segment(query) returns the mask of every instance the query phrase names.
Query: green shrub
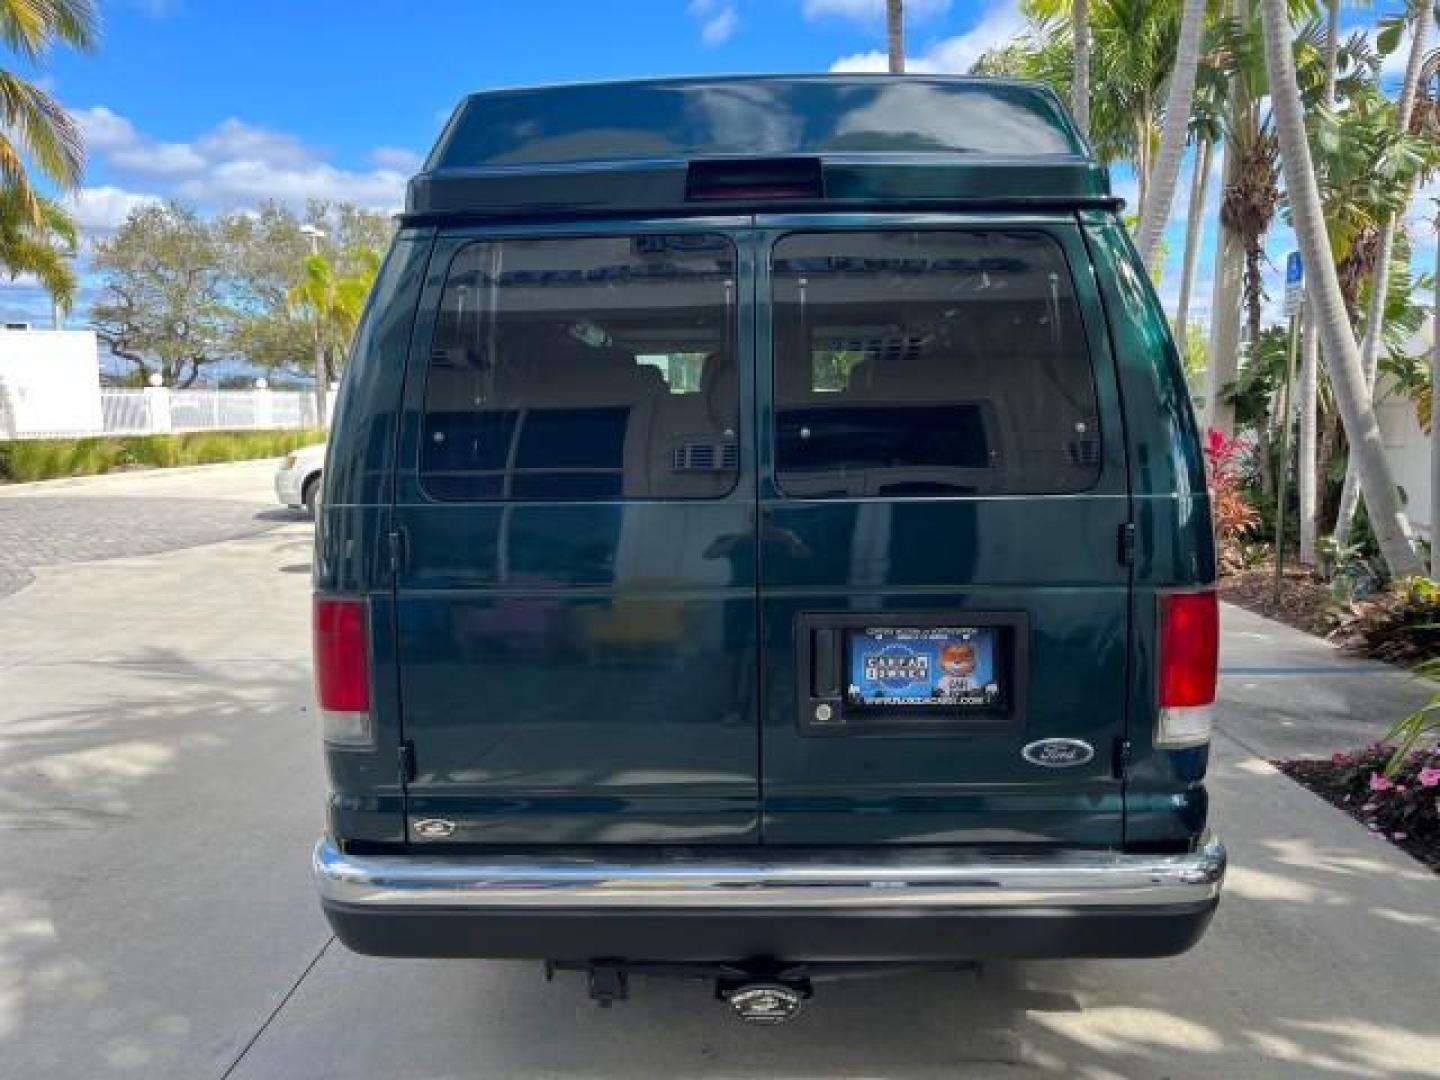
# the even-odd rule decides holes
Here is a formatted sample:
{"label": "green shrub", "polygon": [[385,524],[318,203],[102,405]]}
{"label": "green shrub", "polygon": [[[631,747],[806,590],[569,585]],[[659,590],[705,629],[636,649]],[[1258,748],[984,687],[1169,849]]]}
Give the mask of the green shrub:
{"label": "green shrub", "polygon": [[226,431],[134,436],[108,436],[71,439],[37,439],[0,442],[0,480],[18,482],[105,473],[123,467],[168,467],[205,464],[283,456],[293,449],[323,441],[325,434],[322,430],[293,431]]}
{"label": "green shrub", "polygon": [[1440,657],[1440,585],[1421,576],[1394,582],[1390,588],[1367,599],[1354,601],[1344,608],[1333,636],[1347,649],[1373,658],[1411,666]]}

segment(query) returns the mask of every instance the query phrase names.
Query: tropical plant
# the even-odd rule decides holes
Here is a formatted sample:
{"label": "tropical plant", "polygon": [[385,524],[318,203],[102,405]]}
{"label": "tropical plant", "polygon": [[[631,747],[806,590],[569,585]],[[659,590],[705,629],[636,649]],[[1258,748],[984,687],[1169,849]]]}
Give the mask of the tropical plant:
{"label": "tropical plant", "polygon": [[1412,576],[1421,568],[1384,447],[1357,347],[1343,303],[1304,121],[1304,113],[1292,46],[1291,27],[1284,0],[1261,0],[1264,52],[1277,138],[1298,242],[1311,275],[1312,298],[1335,397],[1358,470],[1377,543],[1392,576]]}
{"label": "tropical plant", "polygon": [[[61,310],[69,310],[74,300],[77,282],[70,260],[78,247],[78,227],[73,218],[60,203],[47,197],[35,196],[32,205],[20,188],[0,188],[0,272],[12,280],[24,273],[33,274]],[[33,215],[37,207],[39,212],[38,226]]]}
{"label": "tropical plant", "polygon": [[1077,67],[1074,0],[1023,0],[1021,8],[1030,23],[1018,50],[1010,45],[982,56],[973,71],[1019,75],[1044,81],[1063,97],[1078,99],[1077,81],[1089,86],[1087,134],[1098,156],[1106,162],[1125,160],[1132,164],[1139,184],[1141,210],[1146,200],[1160,127],[1164,91],[1174,64],[1179,28],[1179,0],[1090,0],[1086,5],[1088,35],[1082,35],[1082,48],[1088,47],[1088,60],[1083,75]]}
{"label": "tropical plant", "polygon": [[362,272],[365,266],[348,254],[386,249],[394,226],[387,216],[349,205],[313,201],[301,215],[275,203],[266,203],[254,210],[225,215],[212,223],[226,271],[225,294],[231,313],[231,351],[267,368],[302,372],[314,363],[314,326],[291,304],[290,293],[301,282],[312,246],[327,256],[341,277]]}
{"label": "tropical plant", "polygon": [[1244,496],[1242,462],[1250,447],[1244,440],[1212,430],[1207,433],[1204,449],[1212,512],[1219,549],[1218,556],[1221,573],[1231,573],[1243,568],[1246,564],[1245,549],[1246,541],[1259,520],[1256,510]]}
{"label": "tropical plant", "polygon": [[[27,160],[45,176],[64,189],[78,187],[83,165],[83,147],[78,127],[55,98],[37,84],[8,69],[0,68],[0,186],[12,192],[36,229],[47,230],[46,210],[27,167]],[[29,63],[35,63],[60,44],[87,50],[94,46],[98,32],[98,16],[93,0],[0,0],[0,42]]]}
{"label": "tropical plant", "polygon": [[348,253],[349,260],[358,267],[353,273],[343,273],[327,256],[316,253],[305,259],[302,280],[289,291],[289,301],[295,311],[308,322],[312,334],[317,392],[322,416],[326,415],[326,400],[331,380],[338,374],[340,357],[348,346],[379,268],[379,254],[369,249]]}
{"label": "tropical plant", "polygon": [[[1436,692],[1424,706],[1399,720],[1387,731],[1385,740],[1396,745],[1385,765],[1384,775],[1393,780],[1409,765],[1417,766],[1410,783],[1421,790],[1417,792],[1431,807],[1432,819],[1440,814],[1440,764],[1440,692]],[[1440,658],[1432,658],[1415,668],[1417,676],[1434,681],[1440,678]],[[1440,827],[1434,831],[1440,837]]]}
{"label": "tropical plant", "polygon": [[[1383,319],[1390,282],[1391,258],[1403,209],[1413,198],[1414,179],[1404,187],[1401,209],[1390,212],[1382,224],[1367,314],[1367,327],[1360,351],[1361,364],[1369,394],[1373,399],[1382,335]],[[1412,0],[1410,7],[1412,38],[1411,48],[1396,110],[1395,122],[1397,131],[1408,135],[1430,34],[1434,23],[1433,0]],[[1345,487],[1335,528],[1336,540],[1343,544],[1348,537],[1361,494],[1357,469],[1353,461],[1347,468]]]}
{"label": "tropical plant", "polygon": [[1429,663],[1432,671],[1440,672],[1440,585],[1421,575],[1394,583],[1387,589],[1370,597],[1354,601],[1338,616],[1332,636],[1345,649],[1371,658],[1408,666]]}
{"label": "tropical plant", "polygon": [[[1281,763],[1287,773],[1358,818],[1370,831],[1402,846],[1435,869],[1440,871],[1440,747],[1425,744],[1424,732],[1414,749],[1402,749],[1384,740],[1352,752],[1337,752],[1327,761],[1303,759]],[[1427,735],[1432,738],[1440,732],[1432,727]]]}

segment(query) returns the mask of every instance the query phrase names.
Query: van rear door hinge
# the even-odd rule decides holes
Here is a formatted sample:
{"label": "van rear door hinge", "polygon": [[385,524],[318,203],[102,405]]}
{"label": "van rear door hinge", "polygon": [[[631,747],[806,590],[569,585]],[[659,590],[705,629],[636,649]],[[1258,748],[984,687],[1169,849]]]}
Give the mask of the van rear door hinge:
{"label": "van rear door hinge", "polygon": [[1134,522],[1126,522],[1119,528],[1118,553],[1120,563],[1125,566],[1132,566],[1135,562],[1137,542],[1137,530]]}
{"label": "van rear door hinge", "polygon": [[402,527],[391,528],[387,535],[390,567],[391,572],[397,574],[404,569],[408,552],[405,532]]}
{"label": "van rear door hinge", "polygon": [[1113,759],[1113,774],[1116,779],[1124,780],[1128,774],[1132,753],[1132,744],[1129,739],[1122,737],[1117,737],[1114,744]]}
{"label": "van rear door hinge", "polygon": [[399,776],[401,784],[406,784],[414,780],[416,775],[415,755],[413,742],[405,740],[400,743],[398,751]]}

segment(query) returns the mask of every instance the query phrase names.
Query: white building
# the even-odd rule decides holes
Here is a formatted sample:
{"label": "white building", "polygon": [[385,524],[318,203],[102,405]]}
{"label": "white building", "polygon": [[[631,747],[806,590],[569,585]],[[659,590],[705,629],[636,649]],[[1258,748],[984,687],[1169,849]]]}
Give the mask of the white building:
{"label": "white building", "polygon": [[0,438],[91,433],[103,430],[96,335],[91,331],[0,329]]}

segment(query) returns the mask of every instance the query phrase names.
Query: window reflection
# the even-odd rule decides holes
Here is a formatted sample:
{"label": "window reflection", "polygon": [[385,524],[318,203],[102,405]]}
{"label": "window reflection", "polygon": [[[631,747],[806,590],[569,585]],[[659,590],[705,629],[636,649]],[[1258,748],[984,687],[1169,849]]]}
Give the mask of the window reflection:
{"label": "window reflection", "polygon": [[434,497],[463,500],[609,500],[655,497],[716,498],[732,489],[738,467],[738,377],[734,344],[734,252],[727,238],[710,234],[477,242],[458,253],[446,282],[429,364],[421,468],[424,485]]}
{"label": "window reflection", "polygon": [[783,238],[774,249],[777,477],[788,495],[811,497],[916,496],[1081,491],[1099,479],[1100,446],[1093,376],[1069,270],[1055,242],[1039,234],[1003,231],[800,234]]}

